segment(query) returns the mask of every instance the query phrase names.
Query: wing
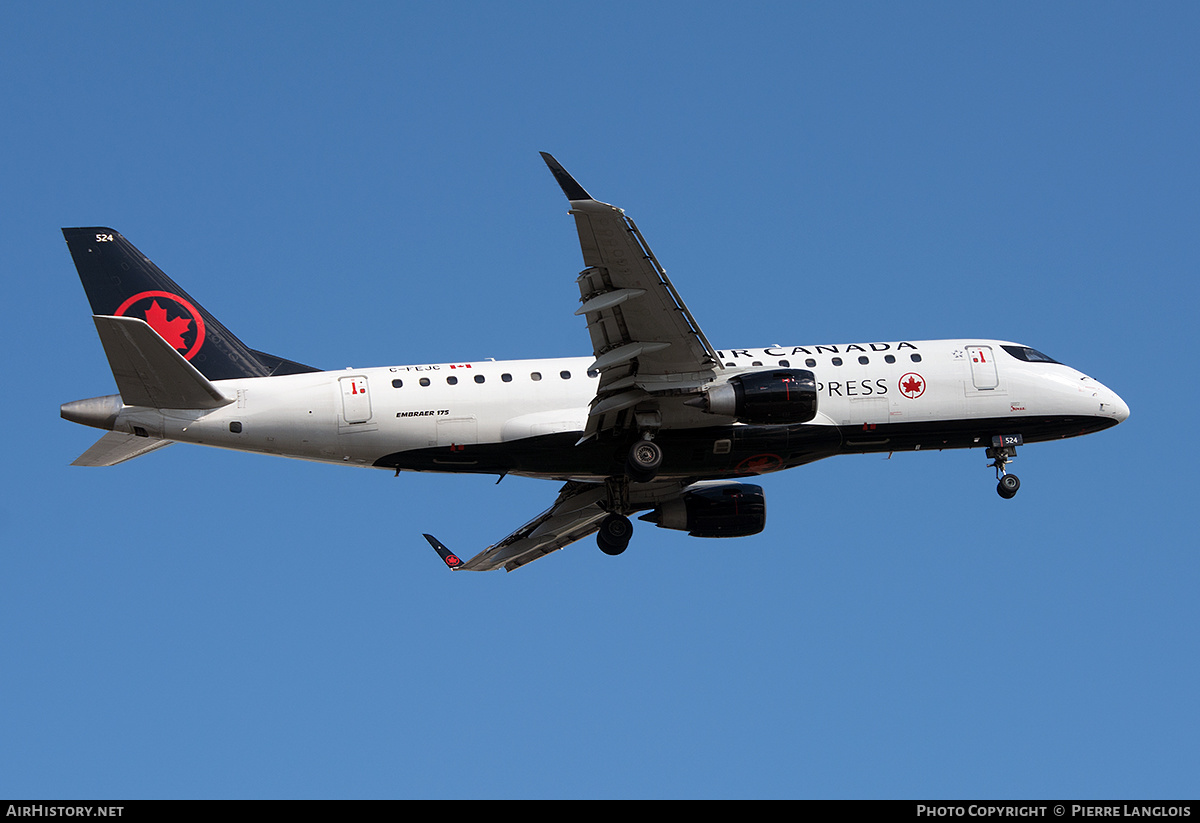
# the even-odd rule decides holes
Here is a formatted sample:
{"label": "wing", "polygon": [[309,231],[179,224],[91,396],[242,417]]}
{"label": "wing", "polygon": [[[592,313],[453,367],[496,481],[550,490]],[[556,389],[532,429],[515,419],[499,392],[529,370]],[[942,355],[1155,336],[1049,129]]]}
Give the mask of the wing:
{"label": "wing", "polygon": [[449,568],[477,571],[489,571],[501,568],[510,571],[596,532],[607,513],[599,504],[608,498],[604,485],[569,482],[562,489],[554,505],[497,543],[489,547],[466,562],[462,561],[431,535],[424,535]]}
{"label": "wing", "polygon": [[[554,505],[509,535],[465,562],[432,535],[423,535],[448,567],[455,570],[488,571],[502,568],[511,571],[595,533],[609,513],[607,507],[610,491],[605,484],[571,481],[563,486]],[[680,494],[686,484],[676,481],[661,481],[634,485],[625,492],[624,505],[632,511],[655,507]]]}
{"label": "wing", "polygon": [[[723,365],[632,220],[618,208],[595,200],[550,154],[541,155],[570,202],[586,267],[577,278],[582,304],[576,313],[586,317],[595,359],[590,368],[600,373],[599,387],[590,407],[583,440],[609,429],[630,427],[651,428],[712,425],[714,418],[684,403],[715,377]],[[572,482],[563,486],[553,506],[495,544],[465,562],[430,534],[424,536],[449,568],[457,570],[513,570],[598,531],[611,509],[627,513],[652,507],[679,494],[686,483],[675,481],[623,484],[617,496],[609,484]]]}
{"label": "wing", "polygon": [[586,267],[578,277],[582,305],[575,313],[586,317],[595,359],[591,368],[601,373],[597,394],[592,404],[584,439],[609,428],[629,425],[627,410],[640,406],[659,415],[659,425],[702,425],[704,420],[681,403],[680,395],[690,393],[712,380],[723,365],[632,220],[620,208],[594,200],[549,153],[541,154],[570,202]]}

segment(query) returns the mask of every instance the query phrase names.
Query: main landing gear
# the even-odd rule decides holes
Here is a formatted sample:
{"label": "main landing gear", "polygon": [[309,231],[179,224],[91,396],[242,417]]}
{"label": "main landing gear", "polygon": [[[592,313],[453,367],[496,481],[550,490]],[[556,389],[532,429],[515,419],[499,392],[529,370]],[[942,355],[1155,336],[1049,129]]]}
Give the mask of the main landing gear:
{"label": "main landing gear", "polygon": [[1006,464],[1016,457],[1016,446],[1023,444],[1022,435],[1006,435],[993,437],[993,446],[986,450],[986,456],[994,461],[988,466],[995,468],[998,482],[997,487],[997,492],[1003,499],[1012,499],[1020,488],[1020,480],[1016,475],[1007,473]]}
{"label": "main landing gear", "polygon": [[648,482],[656,476],[663,459],[663,450],[646,434],[643,439],[636,442],[630,450],[627,460],[626,473],[633,482]]}
{"label": "main landing gear", "polygon": [[620,514],[612,513],[603,520],[597,533],[597,543],[599,547],[605,554],[613,556],[621,554],[627,547],[632,536],[633,527],[630,519]]}
{"label": "main landing gear", "polygon": [[615,556],[625,551],[632,537],[633,527],[629,518],[617,512],[627,510],[624,505],[630,483],[647,483],[656,477],[663,460],[663,450],[653,439],[653,429],[643,431],[640,439],[635,442],[628,452],[624,476],[609,477],[610,513],[602,520],[596,537],[599,548],[606,554]]}

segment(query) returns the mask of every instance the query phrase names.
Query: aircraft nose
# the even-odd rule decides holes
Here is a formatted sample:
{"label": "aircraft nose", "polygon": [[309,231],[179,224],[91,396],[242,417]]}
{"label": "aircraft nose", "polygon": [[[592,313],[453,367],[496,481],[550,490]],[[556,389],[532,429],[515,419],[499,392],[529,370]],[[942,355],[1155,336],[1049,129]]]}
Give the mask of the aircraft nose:
{"label": "aircraft nose", "polygon": [[1122,422],[1128,418],[1130,414],[1130,410],[1128,404],[1114,392],[1108,391],[1109,397],[1101,403],[1101,407],[1104,413],[1111,415],[1118,423]]}
{"label": "aircraft nose", "polygon": [[1099,411],[1101,415],[1113,418],[1117,424],[1129,418],[1130,410],[1128,404],[1115,392],[1094,380],[1097,390],[1096,394],[1099,400]]}

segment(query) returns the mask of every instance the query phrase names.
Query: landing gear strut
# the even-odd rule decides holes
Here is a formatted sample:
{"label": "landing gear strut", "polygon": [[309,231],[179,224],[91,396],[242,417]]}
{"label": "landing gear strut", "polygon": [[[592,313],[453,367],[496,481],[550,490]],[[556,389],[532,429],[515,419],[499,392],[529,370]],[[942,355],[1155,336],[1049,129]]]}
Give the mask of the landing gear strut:
{"label": "landing gear strut", "polygon": [[631,521],[625,516],[613,513],[608,515],[601,523],[597,536],[597,544],[604,553],[613,556],[619,555],[626,549],[631,538],[633,529]]}
{"label": "landing gear strut", "polygon": [[994,461],[988,466],[995,468],[998,482],[997,487],[997,492],[1003,499],[1012,499],[1020,488],[1020,480],[1016,475],[1007,473],[1006,466],[1008,462],[1016,457],[1016,446],[1023,443],[1021,435],[1008,435],[993,437],[993,446],[986,450],[986,456]]}

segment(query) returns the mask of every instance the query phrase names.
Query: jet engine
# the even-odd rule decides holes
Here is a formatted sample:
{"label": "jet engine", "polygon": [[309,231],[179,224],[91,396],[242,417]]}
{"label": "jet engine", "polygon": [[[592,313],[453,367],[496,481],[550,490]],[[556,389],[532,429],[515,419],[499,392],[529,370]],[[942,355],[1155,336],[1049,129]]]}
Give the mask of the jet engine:
{"label": "jet engine", "polygon": [[775,369],[737,375],[724,382],[708,387],[701,396],[685,402],[708,413],[734,417],[742,422],[754,424],[789,424],[809,422],[817,414],[817,390],[814,372],[798,369]]}
{"label": "jet engine", "polygon": [[653,511],[641,516],[640,520],[655,523],[658,527],[686,531],[693,537],[739,537],[760,533],[765,525],[766,510],[764,493],[760,486],[734,482],[693,484],[679,496],[669,499]]}

